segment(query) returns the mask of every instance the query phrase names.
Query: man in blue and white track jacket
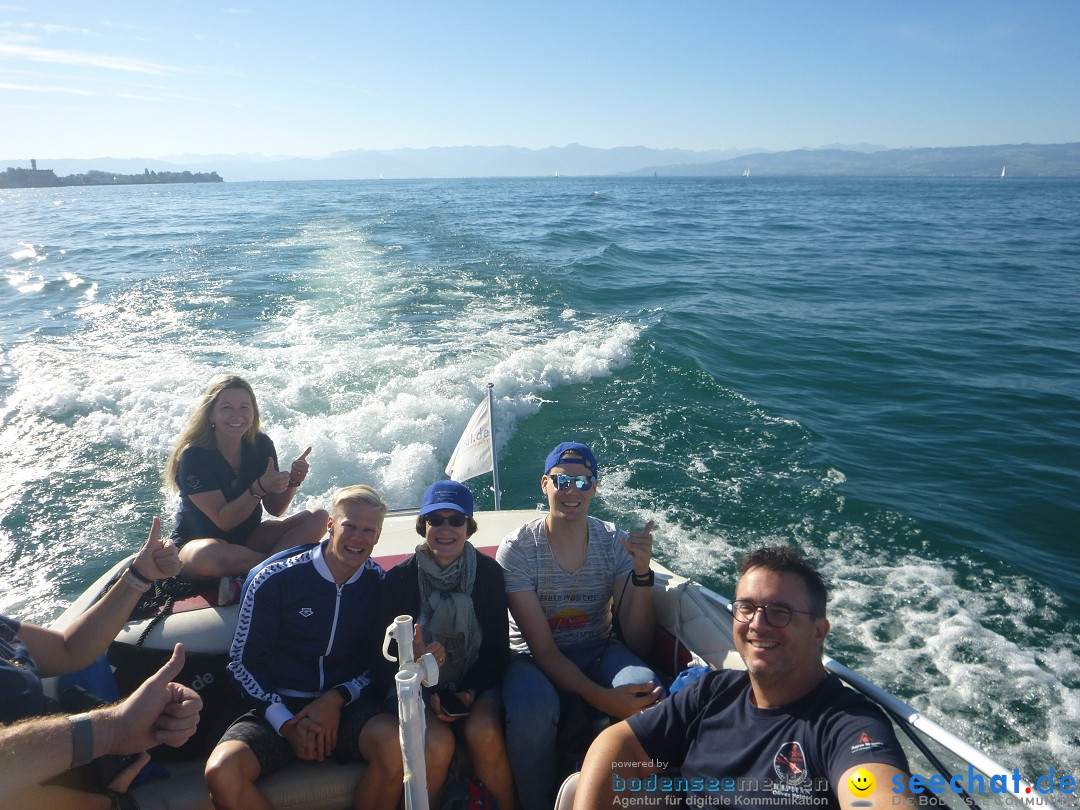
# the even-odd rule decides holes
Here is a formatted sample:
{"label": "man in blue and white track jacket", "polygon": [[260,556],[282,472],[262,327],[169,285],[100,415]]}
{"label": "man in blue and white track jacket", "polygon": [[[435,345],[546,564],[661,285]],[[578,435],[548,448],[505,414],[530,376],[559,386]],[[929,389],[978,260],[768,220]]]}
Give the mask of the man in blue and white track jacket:
{"label": "man in blue and white track jacket", "polygon": [[384,570],[370,558],[343,583],[337,584],[330,570],[324,543],[293,548],[272,557],[250,573],[242,591],[240,613],[230,652],[231,662],[228,667],[241,688],[245,699],[277,730],[294,715],[285,705],[284,698],[304,698],[310,701],[331,690],[338,690],[346,705],[360,697],[373,681],[372,665],[380,665],[383,630],[375,622]]}
{"label": "man in blue and white track jacket", "polygon": [[[216,808],[270,807],[255,780],[284,767],[295,759],[352,761],[364,760],[369,764],[357,788],[355,806],[383,810],[394,810],[401,798],[403,774],[396,715],[382,710],[382,699],[395,670],[380,654],[385,629],[377,620],[385,572],[369,557],[380,536],[387,507],[375,490],[358,484],[336,492],[326,541],[281,552],[251,571],[245,583],[228,666],[252,710],[231,724],[207,761],[205,776]],[[437,800],[453,750],[453,736],[431,736],[426,747],[429,790]]]}

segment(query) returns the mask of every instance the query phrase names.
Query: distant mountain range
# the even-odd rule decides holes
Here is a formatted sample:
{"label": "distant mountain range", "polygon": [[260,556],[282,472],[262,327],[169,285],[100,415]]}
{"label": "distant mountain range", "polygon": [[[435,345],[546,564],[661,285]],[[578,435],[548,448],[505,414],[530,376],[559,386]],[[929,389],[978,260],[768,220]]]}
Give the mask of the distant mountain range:
{"label": "distant mountain range", "polygon": [[900,149],[866,152],[834,148],[755,154],[718,162],[647,167],[630,173],[636,175],[681,176],[691,174],[699,176],[790,176],[1001,177],[1004,171],[1006,177],[1080,177],[1080,143],[1049,145],[1009,145],[941,148]]}
{"label": "distant mountain range", "polygon": [[[227,181],[320,180],[483,177],[572,176],[738,176],[748,172],[750,176],[934,176],[999,177],[1004,166],[1007,177],[1080,177],[1080,143],[1040,145],[1010,145],[909,149],[888,149],[865,144],[779,152],[760,150],[695,151],[674,149],[660,150],[641,147],[598,149],[575,144],[535,150],[516,147],[435,147],[424,149],[359,150],[337,153],[322,158],[266,157],[255,155],[184,155],[162,160],[98,158],[87,160],[38,160],[39,165],[60,175],[100,171],[130,174],[153,172],[216,172]],[[0,161],[0,170],[30,163],[26,160]]]}

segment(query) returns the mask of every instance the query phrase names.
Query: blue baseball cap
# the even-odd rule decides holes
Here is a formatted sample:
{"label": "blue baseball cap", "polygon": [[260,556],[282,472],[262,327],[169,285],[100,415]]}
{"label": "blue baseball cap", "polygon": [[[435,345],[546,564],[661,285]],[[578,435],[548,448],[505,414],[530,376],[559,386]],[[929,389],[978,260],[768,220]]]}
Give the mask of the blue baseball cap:
{"label": "blue baseball cap", "polygon": [[[590,448],[584,444],[573,442],[563,442],[555,447],[548,455],[545,462],[544,472],[545,476],[552,468],[561,464],[582,464],[589,468],[593,475],[598,475],[598,469],[596,459]],[[576,452],[577,456],[568,455]]]}
{"label": "blue baseball cap", "polygon": [[431,485],[425,492],[419,513],[421,516],[441,510],[451,510],[459,512],[467,516],[472,516],[474,509],[474,500],[471,491],[461,483],[451,480],[444,480]]}

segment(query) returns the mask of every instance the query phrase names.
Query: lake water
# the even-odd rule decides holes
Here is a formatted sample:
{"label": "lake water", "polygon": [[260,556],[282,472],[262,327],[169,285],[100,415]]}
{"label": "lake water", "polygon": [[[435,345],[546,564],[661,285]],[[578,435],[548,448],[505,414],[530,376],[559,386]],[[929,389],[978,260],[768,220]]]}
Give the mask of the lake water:
{"label": "lake water", "polygon": [[[1080,185],[1072,181],[933,179],[541,179],[271,183],[0,191],[0,611],[39,622],[51,619],[109,564],[140,545],[153,514],[170,521],[173,505],[159,482],[165,454],[201,389],[219,372],[241,373],[256,387],[266,430],[286,460],[312,445],[312,470],[297,503],[324,505],[336,486],[373,483],[394,506],[413,506],[442,469],[488,381],[494,383],[504,509],[536,505],[541,459],[561,439],[586,440],[600,457],[601,487],[593,512],[629,526],[656,519],[657,556],[670,567],[730,594],[739,554],[765,542],[791,541],[820,562],[832,587],[830,652],[1030,779],[1048,770],[1080,776]],[[470,481],[481,509],[493,505],[487,476]]]}

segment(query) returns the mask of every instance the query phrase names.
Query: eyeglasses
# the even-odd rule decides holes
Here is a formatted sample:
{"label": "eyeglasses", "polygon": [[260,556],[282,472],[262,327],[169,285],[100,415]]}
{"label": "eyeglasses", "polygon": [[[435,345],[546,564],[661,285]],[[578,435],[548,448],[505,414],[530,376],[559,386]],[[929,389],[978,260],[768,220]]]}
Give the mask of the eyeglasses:
{"label": "eyeglasses", "polygon": [[459,528],[465,525],[467,521],[466,515],[457,514],[447,517],[436,514],[430,514],[425,516],[425,520],[428,525],[433,528],[440,528],[445,521],[452,527]]}
{"label": "eyeglasses", "polygon": [[596,480],[596,476],[586,476],[584,475],[572,476],[564,474],[552,474],[548,476],[558,490],[569,490],[572,483],[578,491],[587,491],[592,488]]}
{"label": "eyeglasses", "polygon": [[741,623],[750,623],[759,611],[763,612],[766,622],[774,628],[783,628],[790,623],[792,614],[799,613],[810,615],[816,615],[809,611],[796,610],[780,605],[773,604],[760,606],[746,600],[735,600],[730,603],[728,608],[735,620]]}

